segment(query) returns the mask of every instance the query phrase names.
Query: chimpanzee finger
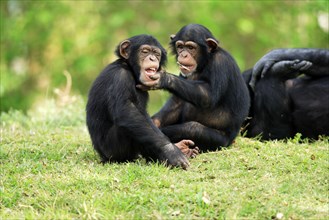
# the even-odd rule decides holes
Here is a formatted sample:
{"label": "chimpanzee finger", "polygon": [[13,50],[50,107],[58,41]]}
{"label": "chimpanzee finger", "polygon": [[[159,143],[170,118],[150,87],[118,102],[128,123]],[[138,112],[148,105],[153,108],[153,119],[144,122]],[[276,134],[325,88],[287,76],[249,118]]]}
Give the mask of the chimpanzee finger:
{"label": "chimpanzee finger", "polygon": [[199,155],[200,151],[200,149],[196,146],[196,147],[192,149],[196,151],[197,151]]}
{"label": "chimpanzee finger", "polygon": [[306,70],[312,66],[312,63],[308,61],[304,60],[300,60],[296,59],[297,60],[291,61],[292,63],[290,67],[292,69],[302,71]]}
{"label": "chimpanzee finger", "polygon": [[261,78],[263,78],[268,71],[273,65],[275,62],[271,60],[271,61],[265,63],[265,64],[262,70],[261,74]]}
{"label": "chimpanzee finger", "polygon": [[312,62],[306,61],[305,60],[306,64],[302,67],[301,66],[301,71],[304,71],[309,69],[313,64]]}
{"label": "chimpanzee finger", "polygon": [[195,158],[199,153],[193,149],[192,149],[186,148],[188,149],[185,149],[182,151],[183,153],[186,157],[187,158]]}
{"label": "chimpanzee finger", "polygon": [[137,88],[143,91],[147,91],[150,90],[150,87],[140,84],[137,84],[136,87]]}
{"label": "chimpanzee finger", "polygon": [[147,90],[152,90],[157,89],[157,88],[159,81],[160,80],[156,80],[152,81],[144,82],[143,85],[149,89]]}
{"label": "chimpanzee finger", "polygon": [[253,67],[251,78],[249,82],[249,85],[253,91],[255,87],[257,79],[262,78],[263,78],[265,74],[268,70],[273,64],[275,62],[271,63],[265,62],[264,66],[261,62],[261,65],[259,60],[259,63],[255,63],[257,64]]}
{"label": "chimpanzee finger", "polygon": [[191,140],[182,140],[183,143],[189,147],[192,147],[196,144]]}
{"label": "chimpanzee finger", "polygon": [[252,77],[249,83],[249,87],[250,86],[252,90],[254,90],[256,82],[256,78],[254,77]]}
{"label": "chimpanzee finger", "polygon": [[160,74],[158,73],[151,75],[148,77],[153,80],[156,80],[160,78]]}
{"label": "chimpanzee finger", "polygon": [[192,153],[191,158],[195,158],[198,154],[199,156],[200,151],[199,153],[199,150],[198,150],[194,148],[195,149],[191,149]]}

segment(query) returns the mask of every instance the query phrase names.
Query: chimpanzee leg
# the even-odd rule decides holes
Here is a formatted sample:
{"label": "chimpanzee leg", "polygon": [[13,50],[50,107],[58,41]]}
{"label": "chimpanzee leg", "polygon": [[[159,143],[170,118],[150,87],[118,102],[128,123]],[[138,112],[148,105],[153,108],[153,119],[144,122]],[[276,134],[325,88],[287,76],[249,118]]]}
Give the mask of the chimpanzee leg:
{"label": "chimpanzee leg", "polygon": [[94,143],[100,143],[99,146],[95,146],[96,151],[100,154],[103,163],[108,161],[113,162],[122,162],[131,161],[135,160],[138,156],[139,150],[138,148],[133,145],[135,145],[132,140],[125,135],[123,131],[122,131],[118,128],[114,126],[110,128],[105,139],[106,140],[99,140]]}
{"label": "chimpanzee leg", "polygon": [[195,144],[202,151],[208,151],[206,150],[213,151],[219,149],[222,147],[227,147],[231,142],[230,138],[223,132],[215,129],[209,128],[197,122],[187,122],[187,123],[172,125],[160,129],[166,136],[170,138],[171,142],[177,142],[181,140],[186,139],[192,140]]}

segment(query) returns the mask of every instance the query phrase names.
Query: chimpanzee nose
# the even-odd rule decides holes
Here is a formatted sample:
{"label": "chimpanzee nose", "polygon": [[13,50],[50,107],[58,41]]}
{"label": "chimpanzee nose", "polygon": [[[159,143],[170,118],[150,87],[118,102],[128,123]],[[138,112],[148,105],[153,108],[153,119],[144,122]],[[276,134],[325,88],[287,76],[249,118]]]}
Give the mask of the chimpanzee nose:
{"label": "chimpanzee nose", "polygon": [[185,58],[188,56],[188,53],[185,51],[182,51],[181,55],[184,59]]}
{"label": "chimpanzee nose", "polygon": [[151,61],[155,61],[156,59],[154,55],[150,55],[150,59]]}

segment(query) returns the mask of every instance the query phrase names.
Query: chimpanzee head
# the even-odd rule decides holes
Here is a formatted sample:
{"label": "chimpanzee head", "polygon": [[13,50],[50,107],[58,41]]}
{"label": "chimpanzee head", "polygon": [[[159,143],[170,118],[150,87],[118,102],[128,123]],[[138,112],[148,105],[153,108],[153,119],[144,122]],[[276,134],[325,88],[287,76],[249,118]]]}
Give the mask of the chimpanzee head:
{"label": "chimpanzee head", "polygon": [[152,81],[150,77],[160,70],[165,66],[167,59],[167,55],[165,50],[157,40],[153,36],[147,35],[138,35],[123,41],[117,46],[116,53],[119,58],[124,60],[133,71],[135,79],[142,83]]}
{"label": "chimpanzee head", "polygon": [[174,54],[176,55],[177,62],[180,66],[181,73],[188,75],[196,71],[200,72],[204,69],[205,65],[209,59],[217,51],[219,42],[214,37],[210,31],[205,27],[201,25],[197,24],[189,24],[180,29],[176,35],[171,35],[171,40],[170,44]]}

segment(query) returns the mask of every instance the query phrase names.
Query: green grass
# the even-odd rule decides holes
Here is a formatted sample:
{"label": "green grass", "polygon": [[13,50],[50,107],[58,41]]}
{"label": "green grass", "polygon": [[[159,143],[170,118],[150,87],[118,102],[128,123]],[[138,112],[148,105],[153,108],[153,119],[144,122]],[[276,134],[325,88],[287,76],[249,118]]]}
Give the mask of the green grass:
{"label": "green grass", "polygon": [[312,143],[306,140],[301,141],[299,136],[287,141],[261,142],[257,140],[238,137],[235,143],[230,147],[221,151],[201,154],[197,158],[190,160],[191,167],[186,171],[177,168],[171,169],[157,163],[147,163],[142,159],[132,163],[100,165],[98,157],[93,150],[84,122],[84,103],[80,100],[75,103],[61,108],[52,102],[45,104],[42,108],[32,111],[26,116],[19,112],[13,112],[1,115],[1,152],[0,156],[1,168],[1,194],[0,215],[1,219],[275,219],[278,214],[283,214],[283,219],[327,219],[329,215],[328,182],[329,152],[328,137]]}

